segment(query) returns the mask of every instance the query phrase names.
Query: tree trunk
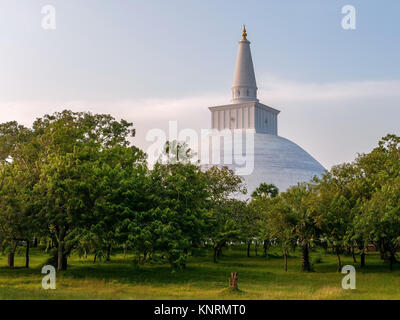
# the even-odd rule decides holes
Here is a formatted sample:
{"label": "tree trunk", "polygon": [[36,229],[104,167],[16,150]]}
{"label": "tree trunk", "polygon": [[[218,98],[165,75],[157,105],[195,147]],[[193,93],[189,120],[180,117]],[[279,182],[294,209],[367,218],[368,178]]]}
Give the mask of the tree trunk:
{"label": "tree trunk", "polygon": [[361,262],[360,264],[363,269],[365,266],[365,249],[362,249],[361,258]]}
{"label": "tree trunk", "polygon": [[63,261],[63,269],[64,271],[67,270],[68,265],[67,264],[67,254],[64,248]]}
{"label": "tree trunk", "polygon": [[97,257],[97,252],[95,252],[94,257],[93,263],[96,263]]}
{"label": "tree trunk", "polygon": [[214,249],[213,258],[213,262],[216,263],[217,263],[217,255],[218,249],[216,246]]}
{"label": "tree trunk", "polygon": [[58,244],[58,252],[57,267],[57,271],[63,271],[67,269],[67,260],[65,250],[65,245],[64,241],[65,237],[65,231],[64,227],[60,227],[59,231]]}
{"label": "tree trunk", "polygon": [[222,255],[222,248],[224,244],[218,243],[217,243],[214,248],[213,251],[214,249],[213,258],[213,262],[216,263],[217,263],[217,259],[221,257]]}
{"label": "tree trunk", "polygon": [[284,262],[284,271],[287,272],[287,267],[288,259],[286,249],[283,250]]}
{"label": "tree trunk", "polygon": [[8,255],[8,267],[10,268],[14,268],[14,254],[13,252],[9,252]]}
{"label": "tree trunk", "polygon": [[16,249],[18,244],[16,240],[13,247],[12,249],[13,250],[8,253],[8,267],[13,268],[14,268],[14,260]]}
{"label": "tree trunk", "polygon": [[302,272],[310,272],[311,270],[309,258],[309,253],[308,244],[304,244],[302,247]]}
{"label": "tree trunk", "polygon": [[323,243],[322,241],[322,245],[324,252],[325,256],[328,252],[328,244],[325,240]]}
{"label": "tree trunk", "polygon": [[29,268],[29,256],[30,246],[30,242],[28,239],[26,242],[26,246],[25,259],[26,257],[25,266],[27,268]]}
{"label": "tree trunk", "polygon": [[382,241],[379,241],[378,243],[380,254],[380,258],[385,261],[388,261],[387,256],[384,244]]}
{"label": "tree trunk", "polygon": [[232,272],[230,277],[229,284],[229,288],[234,291],[237,291],[238,289],[238,283],[237,285],[238,279],[238,273],[236,272]]}
{"label": "tree trunk", "polygon": [[269,245],[268,244],[268,240],[264,240],[263,246],[264,252],[264,256],[267,257],[268,257],[268,249]]}
{"label": "tree trunk", "polygon": [[221,244],[218,248],[217,255],[219,259],[222,255],[222,246]]}
{"label": "tree trunk", "polygon": [[342,267],[340,255],[339,248],[340,247],[336,246],[336,253],[338,260],[338,265],[337,265],[338,267],[337,271],[340,272],[341,272]]}
{"label": "tree trunk", "polygon": [[106,261],[108,261],[106,262],[110,261],[111,251],[111,247],[110,243],[107,247]]}
{"label": "tree trunk", "polygon": [[251,242],[252,241],[248,242],[247,249],[247,257],[250,257],[250,252]]}
{"label": "tree trunk", "polygon": [[390,270],[393,270],[393,265],[396,261],[395,254],[392,252],[390,252],[389,263]]}
{"label": "tree trunk", "polygon": [[353,245],[352,250],[352,254],[353,262],[356,263],[357,263],[356,257],[355,254],[355,249]]}
{"label": "tree trunk", "polygon": [[256,240],[255,245],[255,256],[258,256],[258,243]]}

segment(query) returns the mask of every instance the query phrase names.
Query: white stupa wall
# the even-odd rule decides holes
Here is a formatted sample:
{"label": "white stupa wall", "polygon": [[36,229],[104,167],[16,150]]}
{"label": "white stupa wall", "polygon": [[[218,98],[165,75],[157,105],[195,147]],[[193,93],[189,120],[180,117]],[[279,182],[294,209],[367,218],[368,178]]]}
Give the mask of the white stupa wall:
{"label": "white stupa wall", "polygon": [[263,133],[277,135],[278,133],[278,117],[279,111],[258,102],[253,101],[251,102],[239,103],[213,107],[210,107],[212,128],[220,130],[227,129],[255,129],[255,133]]}

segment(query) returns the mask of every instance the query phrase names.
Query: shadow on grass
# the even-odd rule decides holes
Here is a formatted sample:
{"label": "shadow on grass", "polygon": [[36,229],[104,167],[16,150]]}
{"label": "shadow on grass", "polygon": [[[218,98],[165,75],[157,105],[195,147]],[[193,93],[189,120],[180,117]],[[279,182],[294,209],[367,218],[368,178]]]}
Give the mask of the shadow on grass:
{"label": "shadow on grass", "polygon": [[[171,284],[198,283],[214,286],[228,284],[230,272],[237,271],[241,279],[250,278],[261,278],[259,272],[249,270],[245,271],[245,266],[241,267],[231,265],[224,267],[220,265],[202,266],[188,266],[183,270],[172,271],[169,266],[146,266],[135,267],[128,264],[100,264],[91,266],[73,266],[65,272],[64,277],[71,277],[77,279],[81,279],[90,278],[108,281],[115,280],[121,283],[162,285]],[[265,272],[263,279],[265,282],[265,276],[272,273]]]}
{"label": "shadow on grass", "polygon": [[18,266],[13,268],[10,268],[6,266],[1,266],[0,269],[0,273],[2,277],[13,278],[17,278],[21,276],[25,276],[36,275],[41,274],[41,269],[40,267],[28,268]]}
{"label": "shadow on grass", "polygon": [[[172,284],[192,284],[199,287],[221,288],[221,295],[229,294],[223,289],[228,287],[230,272],[239,272],[239,289],[242,285],[254,284],[268,288],[271,283],[290,288],[295,282],[303,286],[308,285],[308,280],[314,285],[325,281],[329,284],[329,274],[338,274],[338,278],[344,276],[336,271],[336,257],[329,254],[323,255],[321,263],[315,264],[313,273],[300,273],[300,257],[294,253],[289,258],[289,270],[286,274],[283,270],[283,257],[277,252],[270,252],[268,259],[262,255],[247,257],[245,250],[239,250],[227,249],[216,264],[212,263],[211,251],[205,255],[190,257],[186,268],[173,272],[168,264],[148,264],[136,266],[132,263],[133,257],[131,256],[127,259],[123,259],[121,255],[113,256],[111,262],[99,262],[95,264],[89,259],[80,259],[73,257],[69,261],[68,270],[56,275],[62,278],[69,279],[94,279],[107,282],[114,281],[124,284],[149,284],[156,287]],[[11,269],[4,266],[0,267],[0,273],[2,277],[13,279],[23,276],[32,276],[41,277],[41,268],[37,259],[37,265],[29,269],[18,267]],[[355,263],[357,272],[368,273],[390,273],[388,265],[382,262],[376,254],[370,254],[366,259],[367,267],[363,270]],[[350,257],[343,257],[343,265],[354,264]],[[34,256],[44,261],[46,256],[42,253]],[[393,271],[397,274],[400,269],[400,264],[396,264]]]}

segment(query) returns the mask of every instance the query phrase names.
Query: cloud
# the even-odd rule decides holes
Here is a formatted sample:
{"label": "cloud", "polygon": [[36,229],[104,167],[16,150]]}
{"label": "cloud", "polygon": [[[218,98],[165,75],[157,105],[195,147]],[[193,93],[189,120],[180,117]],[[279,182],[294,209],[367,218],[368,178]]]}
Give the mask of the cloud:
{"label": "cloud", "polygon": [[[352,160],[357,152],[367,152],[375,146],[379,138],[389,132],[400,134],[398,123],[400,116],[400,81],[369,81],[326,83],[308,83],[292,81],[271,75],[264,75],[259,78],[259,97],[261,102],[281,110],[279,121],[279,134],[296,142],[323,164],[327,168],[334,164]],[[197,130],[210,127],[210,114],[207,107],[229,103],[230,96],[207,93],[200,96],[184,97],[173,99],[156,98],[106,101],[83,100],[79,101],[0,101],[0,122],[16,120],[26,125],[31,125],[34,119],[44,114],[67,109],[78,111],[89,111],[97,113],[110,113],[115,117],[132,121],[137,130],[136,144],[145,149],[149,144],[145,139],[146,131],[157,128],[167,131],[169,120],[177,120],[179,129],[190,128]]]}
{"label": "cloud", "polygon": [[264,75],[259,82],[259,93],[261,100],[271,100],[279,104],[282,102],[321,101],[337,101],[353,99],[378,98],[384,98],[391,97],[400,98],[400,81],[355,81],[328,83],[304,83],[283,79],[270,75]]}

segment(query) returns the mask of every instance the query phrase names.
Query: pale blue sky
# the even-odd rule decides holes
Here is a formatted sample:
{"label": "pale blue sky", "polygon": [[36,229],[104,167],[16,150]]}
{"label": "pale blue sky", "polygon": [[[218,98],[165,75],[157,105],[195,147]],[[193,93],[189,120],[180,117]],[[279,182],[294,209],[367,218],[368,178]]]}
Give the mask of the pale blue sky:
{"label": "pale blue sky", "polygon": [[[96,112],[106,111],[133,121],[143,132],[170,119],[179,120],[183,127],[190,126],[194,108],[200,113],[195,125],[209,126],[208,106],[229,102],[237,44],[240,38],[242,23],[246,24],[252,49],[259,91],[264,103],[281,108],[280,134],[293,139],[328,167],[335,163],[352,160],[356,152],[368,151],[382,135],[389,131],[400,134],[399,126],[395,119],[400,118],[399,92],[400,74],[400,1],[342,0],[231,1],[151,0],[147,1],[65,0],[0,0],[0,121],[12,118],[27,122],[28,115],[37,116],[44,112],[55,111],[65,106],[76,106]],[[346,31],[341,28],[341,7],[347,4],[355,6],[357,13],[357,30]],[[56,8],[57,30],[47,32],[41,28],[41,7],[48,4]],[[162,111],[157,119],[151,119],[146,112],[154,116],[153,105]],[[186,103],[192,103],[187,108],[193,110],[186,115],[179,106]],[[335,129],[339,127],[342,135],[354,135],[353,140],[337,134]],[[347,91],[344,96],[329,98],[333,93]],[[326,139],[331,147],[323,149]]]}

